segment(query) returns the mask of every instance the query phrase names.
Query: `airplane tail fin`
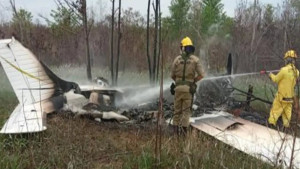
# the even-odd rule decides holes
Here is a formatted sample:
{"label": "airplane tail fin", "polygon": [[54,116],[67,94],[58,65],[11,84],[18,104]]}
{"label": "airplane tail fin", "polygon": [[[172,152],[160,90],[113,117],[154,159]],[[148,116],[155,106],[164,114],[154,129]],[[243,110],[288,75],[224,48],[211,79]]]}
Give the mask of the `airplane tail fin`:
{"label": "airplane tail fin", "polygon": [[44,117],[46,112],[53,110],[54,106],[52,102],[48,100],[54,96],[56,90],[54,81],[48,76],[43,66],[30,51],[26,48],[19,42],[13,38],[11,39],[0,40],[0,61],[10,83],[17,97],[19,104],[15,109],[1,131],[1,133],[20,133],[35,132],[42,131],[46,129]]}
{"label": "airplane tail fin", "polygon": [[49,77],[41,64],[32,53],[19,42],[13,39],[8,39],[4,40],[0,40],[0,59],[2,66],[17,97],[19,102],[26,105],[31,104],[45,100],[51,98],[55,90],[55,85],[53,81]]}

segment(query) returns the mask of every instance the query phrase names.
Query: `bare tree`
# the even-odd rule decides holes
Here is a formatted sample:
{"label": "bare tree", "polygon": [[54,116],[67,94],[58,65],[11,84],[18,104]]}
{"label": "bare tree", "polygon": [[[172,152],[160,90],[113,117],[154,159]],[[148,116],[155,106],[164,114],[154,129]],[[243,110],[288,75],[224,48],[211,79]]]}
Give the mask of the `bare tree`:
{"label": "bare tree", "polygon": [[158,25],[159,27],[158,22],[158,12],[159,0],[155,0],[155,5],[154,9],[155,15],[155,28],[154,37],[154,41],[153,48],[154,46],[153,59],[153,63],[152,74],[153,76],[152,75],[153,80],[152,78],[152,83],[156,83],[156,75],[155,77],[156,71],[157,61],[158,41]]}
{"label": "bare tree", "polygon": [[162,36],[161,21],[162,23],[161,19],[161,15],[162,15],[161,11],[160,0],[159,0],[158,9],[159,16],[158,20],[159,18],[158,33],[158,56],[157,63],[156,78],[158,82],[158,78],[160,66],[158,65],[160,65],[161,49],[162,40]]}
{"label": "bare tree", "polygon": [[151,66],[150,51],[150,22],[149,24],[150,20],[150,10],[151,0],[148,0],[147,18],[147,54],[148,66],[149,74],[150,84],[152,81],[152,70]]}
{"label": "bare tree", "polygon": [[110,67],[111,71],[111,75],[112,83],[113,87],[115,85],[114,70],[114,47],[113,49],[114,45],[114,24],[115,20],[114,22],[115,6],[115,0],[112,0],[112,8],[111,23],[111,59],[110,57],[111,61]]}
{"label": "bare tree", "polygon": [[92,79],[91,68],[91,60],[90,51],[89,38],[90,30],[88,28],[87,17],[87,13],[86,0],[80,0],[81,9],[80,7],[79,10],[79,11],[82,16],[83,20],[83,24],[85,35],[86,44],[87,60],[87,76],[89,81],[93,80]]}
{"label": "bare tree", "polygon": [[61,1],[63,0],[55,0],[56,4],[60,7],[68,8],[69,9],[77,15],[78,19],[77,23],[78,22],[82,27],[84,32],[85,37],[86,49],[86,54],[87,72],[87,76],[89,81],[93,80],[92,79],[91,68],[91,62],[90,49],[89,38],[90,32],[93,24],[93,20],[90,25],[88,24],[87,11],[86,0],[76,0],[75,2],[73,1],[67,0]]}
{"label": "bare tree", "polygon": [[119,64],[120,54],[120,50],[121,34],[121,26],[120,28],[121,24],[121,0],[119,0],[119,8],[118,23],[118,41],[117,54],[117,58],[116,69],[116,73],[115,82],[117,86],[118,83],[118,78]]}
{"label": "bare tree", "polygon": [[152,3],[154,12],[154,29],[153,52],[153,56],[151,60],[150,47],[150,8],[151,0],[148,1],[147,21],[147,52],[148,66],[149,70],[150,82],[151,84],[155,84],[157,82],[158,78],[158,74],[159,68],[158,63],[159,65],[160,46],[160,36],[161,30],[160,32],[161,23],[160,25],[161,20],[160,13],[160,0],[155,0],[155,4],[154,2]]}

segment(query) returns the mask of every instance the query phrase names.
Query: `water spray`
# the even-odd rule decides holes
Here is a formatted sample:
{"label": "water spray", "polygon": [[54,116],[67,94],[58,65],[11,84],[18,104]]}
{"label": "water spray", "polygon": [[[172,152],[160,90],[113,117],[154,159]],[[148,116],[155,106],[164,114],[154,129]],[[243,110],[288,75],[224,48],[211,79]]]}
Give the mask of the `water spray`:
{"label": "water spray", "polygon": [[[126,100],[123,101],[125,102],[116,103],[120,106],[121,105],[135,106],[144,103],[152,102],[159,97],[160,90],[160,86],[153,86],[155,87],[148,85],[140,85],[136,86],[127,86],[117,88],[120,89],[124,91],[131,91],[127,93]],[[216,76],[209,76],[204,78],[200,81],[197,83],[201,83],[203,81],[208,81],[226,78],[231,78],[247,76],[254,75],[258,75],[262,73],[260,72],[253,72],[249,73],[243,73],[230,75]],[[170,84],[173,82],[169,81],[165,81],[162,87],[164,91],[169,90]],[[272,70],[270,71],[266,71],[269,72],[277,72],[280,70]]]}
{"label": "water spray", "polygon": [[[218,79],[227,78],[232,78],[244,76],[257,75],[262,73],[260,72],[254,72],[250,73],[243,73],[230,75],[226,75],[214,77],[206,77],[201,80],[202,81],[214,80]],[[266,71],[271,73],[275,72],[277,72],[280,70],[273,70],[269,71]]]}

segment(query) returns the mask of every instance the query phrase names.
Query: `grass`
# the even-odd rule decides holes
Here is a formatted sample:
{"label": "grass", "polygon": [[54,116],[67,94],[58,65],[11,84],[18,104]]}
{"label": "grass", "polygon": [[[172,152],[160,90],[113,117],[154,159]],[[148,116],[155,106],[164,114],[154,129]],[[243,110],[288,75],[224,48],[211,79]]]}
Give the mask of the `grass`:
{"label": "grass", "polygon": [[[254,75],[252,76],[242,77],[234,79],[233,82],[233,86],[234,86],[244,91],[248,91],[249,85],[253,86],[253,95],[255,96],[263,99],[272,102],[275,94],[276,94],[276,87],[274,83],[272,83],[270,79],[265,76],[259,75]],[[264,114],[268,114],[271,107],[271,105],[264,103],[260,101],[253,101],[252,103],[251,101],[251,106],[255,108],[255,110]],[[245,95],[241,96],[239,92],[234,92],[235,97],[240,100],[246,100],[246,96]]]}
{"label": "grass", "polygon": [[[206,134],[195,132],[189,136],[187,140],[178,140],[173,137],[164,137],[162,146],[163,145],[161,157],[160,167],[163,168],[270,168],[270,166],[238,151],[222,143],[217,141],[213,138],[206,135]],[[146,169],[155,168],[155,160],[154,153],[153,149],[154,145],[150,145],[145,147],[142,152],[138,155],[131,155],[126,158],[134,159],[125,163],[125,168],[142,168]]]}
{"label": "grass", "polygon": [[[48,168],[135,168],[142,168],[146,169],[155,168],[155,158],[154,154],[155,136],[155,125],[151,124],[131,125],[127,125],[115,123],[96,123],[86,119],[75,118],[67,116],[63,114],[52,114],[47,117],[48,129],[42,133],[10,136],[6,135],[0,135],[0,169],[13,168],[11,169]],[[232,148],[224,144],[205,134],[196,132],[189,136],[188,141],[178,140],[171,135],[169,130],[163,133],[162,141],[161,168],[274,168],[267,164]],[[0,125],[2,126],[9,115],[17,104],[17,100],[2,70],[0,70]],[[81,67],[74,69],[70,67],[61,67],[52,69],[63,78],[76,81],[85,77],[85,69]],[[142,84],[148,80],[147,72],[142,73],[128,73],[120,74],[120,85],[131,85]],[[97,76],[102,76],[109,77],[108,70],[102,71],[93,69]]]}
{"label": "grass", "polygon": [[0,70],[0,113],[0,125],[2,126],[4,123],[4,118],[5,120],[17,104],[18,102],[16,97],[11,86],[10,85],[6,76],[3,70],[1,70],[2,68]]}
{"label": "grass", "polygon": [[[123,126],[119,124],[109,123],[96,124],[84,119],[69,119],[65,117],[57,115],[49,118],[48,130],[44,133],[10,138],[2,136],[1,141],[3,147],[1,147],[1,159],[0,168],[66,168],[70,167],[75,168],[139,168],[150,169],[155,167],[154,147],[155,141],[154,134],[154,126],[150,124],[143,126]],[[266,164],[227,146],[206,135],[201,134],[194,136],[190,136],[188,143],[175,138],[166,133],[163,137],[162,144],[161,168],[272,168]]]}

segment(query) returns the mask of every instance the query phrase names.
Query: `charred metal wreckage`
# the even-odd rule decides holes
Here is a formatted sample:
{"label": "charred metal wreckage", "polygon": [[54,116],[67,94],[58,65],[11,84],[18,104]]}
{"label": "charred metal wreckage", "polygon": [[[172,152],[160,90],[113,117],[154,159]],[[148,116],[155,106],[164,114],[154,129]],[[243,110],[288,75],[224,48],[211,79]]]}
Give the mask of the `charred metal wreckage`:
{"label": "charred metal wreckage", "polygon": [[[38,132],[46,129],[46,114],[60,110],[72,112],[75,116],[88,116],[98,121],[105,119],[110,119],[120,121],[127,123],[142,123],[142,122],[155,119],[156,114],[155,110],[158,110],[158,103],[154,101],[147,103],[134,106],[125,106],[116,108],[115,103],[123,99],[124,90],[110,88],[106,80],[99,78],[91,85],[83,86],[73,82],[69,82],[62,79],[55,75],[45,64],[40,61],[26,48],[20,43],[13,38],[11,39],[0,40],[0,58],[1,64],[18,99],[19,103],[3,127],[0,132],[9,134]],[[300,168],[300,139],[293,136],[264,126],[266,120],[260,114],[256,113],[238,112],[241,117],[235,116],[237,112],[229,113],[226,111],[245,106],[252,100],[263,100],[252,95],[252,93],[242,91],[233,87],[231,77],[205,81],[205,78],[198,84],[199,88],[194,98],[193,114],[190,120],[191,126],[214,137],[215,138],[237,149],[262,160],[277,166],[280,165],[284,167]],[[172,118],[173,106],[171,101],[164,100],[163,108],[164,116],[167,123],[172,123]],[[244,93],[247,98],[247,102],[240,102],[235,100],[231,97],[234,90]],[[231,73],[232,61],[231,57],[228,58],[227,75]]]}

